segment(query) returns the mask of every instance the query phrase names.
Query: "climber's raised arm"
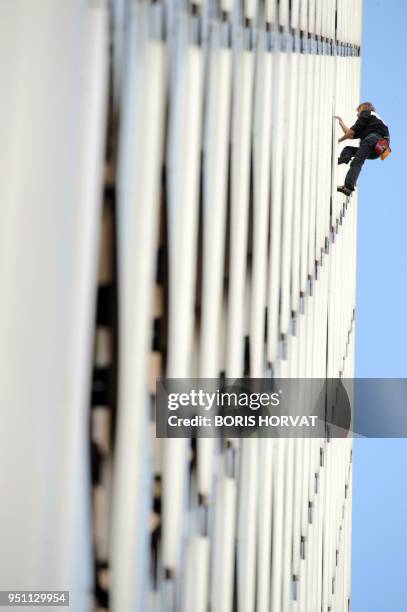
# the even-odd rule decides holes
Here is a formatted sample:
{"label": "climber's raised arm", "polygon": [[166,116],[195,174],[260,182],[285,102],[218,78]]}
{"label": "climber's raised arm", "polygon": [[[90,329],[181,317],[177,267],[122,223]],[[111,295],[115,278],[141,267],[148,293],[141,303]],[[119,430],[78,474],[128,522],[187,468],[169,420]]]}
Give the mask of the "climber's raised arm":
{"label": "climber's raised arm", "polygon": [[349,129],[345,124],[340,116],[335,116],[333,117],[339,121],[339,124],[343,131],[345,133],[349,131]]}
{"label": "climber's raised arm", "polygon": [[347,129],[342,137],[338,139],[338,143],[340,143],[344,141],[344,140],[351,139],[351,141],[354,137],[354,132],[352,129],[348,128]]}
{"label": "climber's raised arm", "polygon": [[348,128],[340,116],[334,116],[334,118],[338,120],[340,126],[344,133],[342,137],[338,140],[338,144],[348,139],[353,139],[354,137],[354,133],[352,129]]}

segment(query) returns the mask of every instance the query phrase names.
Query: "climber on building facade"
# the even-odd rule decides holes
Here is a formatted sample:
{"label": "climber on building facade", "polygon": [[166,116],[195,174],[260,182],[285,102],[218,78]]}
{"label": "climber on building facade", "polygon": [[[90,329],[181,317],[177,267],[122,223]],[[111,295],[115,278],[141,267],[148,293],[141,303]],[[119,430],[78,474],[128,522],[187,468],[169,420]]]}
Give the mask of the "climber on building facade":
{"label": "climber on building facade", "polygon": [[338,139],[338,144],[349,139],[360,139],[360,143],[359,147],[353,146],[346,146],[342,151],[338,160],[338,164],[346,164],[350,162],[350,167],[346,175],[344,185],[337,188],[338,191],[348,196],[354,191],[359,174],[366,159],[385,159],[391,151],[390,146],[390,136],[388,127],[375,111],[373,104],[369,102],[361,103],[357,108],[358,119],[353,126],[349,128],[346,126],[341,117],[335,116],[344,133],[342,137]]}

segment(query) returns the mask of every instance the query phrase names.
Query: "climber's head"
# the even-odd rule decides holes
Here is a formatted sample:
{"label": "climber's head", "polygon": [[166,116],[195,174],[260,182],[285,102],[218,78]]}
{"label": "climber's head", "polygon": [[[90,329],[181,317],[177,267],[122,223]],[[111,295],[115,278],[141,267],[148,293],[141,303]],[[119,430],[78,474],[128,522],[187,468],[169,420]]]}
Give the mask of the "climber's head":
{"label": "climber's head", "polygon": [[359,105],[356,110],[357,110],[358,117],[360,113],[364,111],[375,111],[375,109],[374,105],[370,102],[364,102]]}

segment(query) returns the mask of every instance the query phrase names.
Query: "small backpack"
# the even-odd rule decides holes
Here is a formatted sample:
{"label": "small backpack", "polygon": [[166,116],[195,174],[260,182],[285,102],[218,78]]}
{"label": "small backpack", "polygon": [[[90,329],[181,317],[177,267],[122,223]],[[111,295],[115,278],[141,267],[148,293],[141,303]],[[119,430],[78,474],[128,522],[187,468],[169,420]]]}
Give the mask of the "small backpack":
{"label": "small backpack", "polygon": [[391,153],[391,149],[389,145],[389,140],[387,139],[381,139],[379,140],[378,140],[375,146],[375,151],[378,156],[383,160]]}

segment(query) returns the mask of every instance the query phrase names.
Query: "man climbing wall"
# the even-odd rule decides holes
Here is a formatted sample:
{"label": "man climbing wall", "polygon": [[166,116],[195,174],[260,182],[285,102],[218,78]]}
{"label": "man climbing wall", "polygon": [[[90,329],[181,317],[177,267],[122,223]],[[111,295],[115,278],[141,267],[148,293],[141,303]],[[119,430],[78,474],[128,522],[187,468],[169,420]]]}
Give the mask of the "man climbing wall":
{"label": "man climbing wall", "polygon": [[350,128],[345,125],[341,117],[335,116],[339,123],[344,133],[338,141],[340,143],[348,139],[360,139],[360,143],[359,147],[351,146],[346,146],[342,151],[338,160],[338,164],[347,163],[351,162],[349,170],[345,178],[345,184],[337,188],[338,191],[343,193],[348,196],[354,191],[357,180],[363,165],[366,159],[376,159],[379,157],[384,160],[391,151],[389,144],[390,140],[389,130],[387,126],[375,111],[373,104],[369,102],[361,103],[357,108],[357,112],[358,118],[355,124]]}

